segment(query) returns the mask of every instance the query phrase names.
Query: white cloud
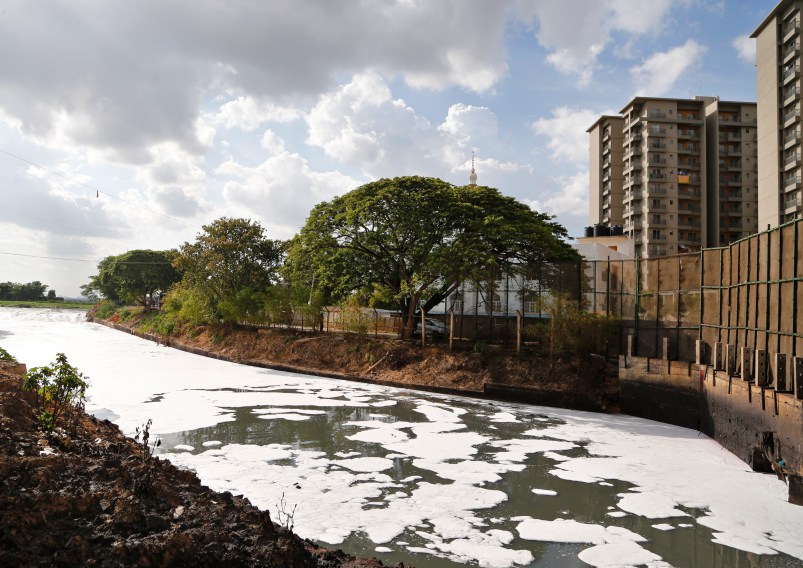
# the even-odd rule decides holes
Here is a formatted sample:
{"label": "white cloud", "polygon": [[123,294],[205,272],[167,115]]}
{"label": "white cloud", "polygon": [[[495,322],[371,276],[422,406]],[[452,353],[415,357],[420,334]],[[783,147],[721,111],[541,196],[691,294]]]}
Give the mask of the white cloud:
{"label": "white cloud", "polygon": [[746,35],[743,36],[739,36],[733,39],[731,45],[736,50],[738,57],[747,63],[754,64],[756,55],[756,40]]}
{"label": "white cloud", "polygon": [[207,179],[203,159],[188,153],[176,143],[161,143],[150,148],[151,159],[149,163],[137,169],[136,179],[146,184],[147,207],[152,208],[155,203],[168,215],[182,217],[193,217],[205,209],[205,186]]}
{"label": "white cloud", "polygon": [[546,146],[550,149],[554,160],[565,161],[576,164],[586,164],[588,160],[588,135],[586,130],[603,114],[589,109],[573,109],[566,107],[558,107],[552,111],[552,118],[539,118],[531,126],[538,135],[546,136],[549,140]]}
{"label": "white cloud", "polygon": [[529,201],[530,206],[535,210],[553,215],[568,216],[586,218],[588,214],[588,177],[587,172],[579,172],[573,175],[550,178],[546,181],[548,186],[542,190],[547,194],[545,198]]}
{"label": "white cloud", "polygon": [[611,44],[612,34],[621,31],[626,37],[616,53],[621,56],[631,57],[634,50],[632,40],[647,35],[659,35],[671,20],[669,14],[673,8],[690,5],[691,0],[654,0],[647,2],[640,0],[614,0],[607,2],[596,0],[573,0],[569,6],[564,0],[540,0],[533,4],[517,4],[519,18],[525,21],[537,20],[538,24],[536,35],[539,44],[548,51],[547,61],[563,74],[572,75],[578,78],[578,87],[585,88],[591,83],[598,58]]}
{"label": "white cloud", "polygon": [[694,40],[690,39],[684,44],[666,51],[655,53],[642,64],[631,69],[631,74],[636,85],[637,94],[651,96],[660,96],[665,95],[671,91],[679,80],[684,79],[688,81],[694,78],[689,76],[690,70],[700,63],[703,56],[708,49]]}
{"label": "white cloud", "polygon": [[289,238],[304,224],[307,215],[314,205],[356,188],[360,182],[335,171],[321,172],[312,170],[306,160],[297,154],[285,152],[280,155],[272,156],[254,168],[242,165],[231,159],[219,166],[215,173],[232,179],[225,184],[223,194],[226,201],[226,209],[230,215],[258,218],[274,237]]}
{"label": "white cloud", "polygon": [[287,106],[281,106],[265,100],[259,100],[252,96],[241,96],[222,105],[218,113],[214,115],[213,122],[223,124],[228,128],[238,128],[248,131],[256,130],[263,124],[268,122],[289,123],[304,116],[301,110]]}
{"label": "white cloud", "polygon": [[271,154],[275,155],[285,152],[285,143],[283,139],[272,130],[269,129],[264,132],[259,145]]}

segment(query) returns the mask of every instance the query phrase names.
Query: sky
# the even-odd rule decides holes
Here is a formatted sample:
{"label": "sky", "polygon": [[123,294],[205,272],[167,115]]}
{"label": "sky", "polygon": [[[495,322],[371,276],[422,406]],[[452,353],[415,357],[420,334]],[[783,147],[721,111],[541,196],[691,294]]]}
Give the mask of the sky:
{"label": "sky", "polygon": [[756,100],[755,43],[748,37],[776,5],[776,0],[520,0],[144,0],[129,2],[3,0],[0,4],[0,180],[0,282],[42,281],[62,296],[77,297],[102,258],[140,248],[164,250],[192,242],[205,225],[223,216],[258,220],[270,238],[289,239],[302,227],[311,208],[375,179],[405,175],[434,176],[457,185],[467,184],[473,152],[479,181],[555,217],[574,236],[580,236],[588,220],[588,129],[601,114],[617,114],[634,96],[681,97],[712,94],[724,100]]}

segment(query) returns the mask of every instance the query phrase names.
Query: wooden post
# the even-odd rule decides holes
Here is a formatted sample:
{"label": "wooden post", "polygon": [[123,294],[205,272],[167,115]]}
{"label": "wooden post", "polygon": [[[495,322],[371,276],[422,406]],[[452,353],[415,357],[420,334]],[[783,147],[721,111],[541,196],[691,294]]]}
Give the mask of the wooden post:
{"label": "wooden post", "polygon": [[423,348],[426,344],[426,329],[425,325],[426,313],[422,306],[421,311],[421,344]]}
{"label": "wooden post", "polygon": [[517,323],[516,325],[517,333],[516,352],[519,353],[521,352],[522,327],[522,314],[521,310],[516,310],[516,319]]}
{"label": "wooden post", "polygon": [[452,308],[449,313],[450,313],[449,320],[449,349],[451,352],[453,348],[454,330],[454,305]]}

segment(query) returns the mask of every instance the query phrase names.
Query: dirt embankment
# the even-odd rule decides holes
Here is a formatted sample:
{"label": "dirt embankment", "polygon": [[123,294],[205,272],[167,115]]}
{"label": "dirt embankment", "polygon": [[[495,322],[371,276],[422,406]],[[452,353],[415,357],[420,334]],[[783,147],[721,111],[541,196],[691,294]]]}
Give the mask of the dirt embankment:
{"label": "dirt embankment", "polygon": [[[483,395],[493,392],[499,397],[499,389],[488,388],[497,385],[510,386],[508,398],[520,396],[522,401],[536,404],[612,412],[618,411],[618,368],[601,357],[590,355],[557,354],[550,357],[530,347],[518,355],[514,350],[481,342],[456,344],[453,350],[448,349],[448,340],[435,341],[424,347],[417,341],[403,341],[390,337],[279,328],[257,328],[200,326],[175,332],[169,337],[145,334],[148,338],[172,346],[241,363],[278,368],[285,370],[405,387]],[[122,323],[114,317],[104,323],[142,335],[138,317]]]}
{"label": "dirt embankment", "polygon": [[75,427],[46,438],[41,434],[29,394],[20,390],[20,378],[5,371],[8,366],[0,362],[0,566],[199,566],[376,567],[383,565],[374,559],[358,559],[339,551],[320,548],[272,522],[270,514],[251,505],[248,500],[228,493],[217,493],[202,485],[193,472],[176,468],[167,461],[145,457],[142,446],[123,436],[116,426],[81,413]]}

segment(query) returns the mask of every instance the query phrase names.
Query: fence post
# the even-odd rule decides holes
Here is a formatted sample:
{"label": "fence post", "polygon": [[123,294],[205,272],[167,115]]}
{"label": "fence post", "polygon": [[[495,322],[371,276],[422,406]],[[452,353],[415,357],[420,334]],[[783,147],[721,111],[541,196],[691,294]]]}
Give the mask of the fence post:
{"label": "fence post", "polygon": [[421,309],[421,344],[423,348],[426,344],[426,327],[425,325],[426,313],[423,307]]}
{"label": "fence post", "polygon": [[610,318],[610,302],[611,284],[610,257],[608,254],[607,261],[606,289],[606,318]]}
{"label": "fence post", "polygon": [[517,324],[516,325],[517,333],[516,352],[519,353],[521,352],[522,325],[522,314],[521,310],[516,309],[516,320]]}
{"label": "fence post", "polygon": [[740,352],[740,358],[741,376],[743,381],[750,381],[752,378],[752,349],[749,347],[741,347]]}
{"label": "fence post", "polygon": [[[635,256],[635,300],[634,304],[635,308],[634,320],[634,343],[632,351],[627,354],[630,356],[635,356],[637,352],[639,325],[640,299],[640,256]],[[627,347],[630,351],[630,346]]]}
{"label": "fence post", "polygon": [[451,352],[453,348],[454,330],[454,305],[452,305],[449,314],[449,349]]}

